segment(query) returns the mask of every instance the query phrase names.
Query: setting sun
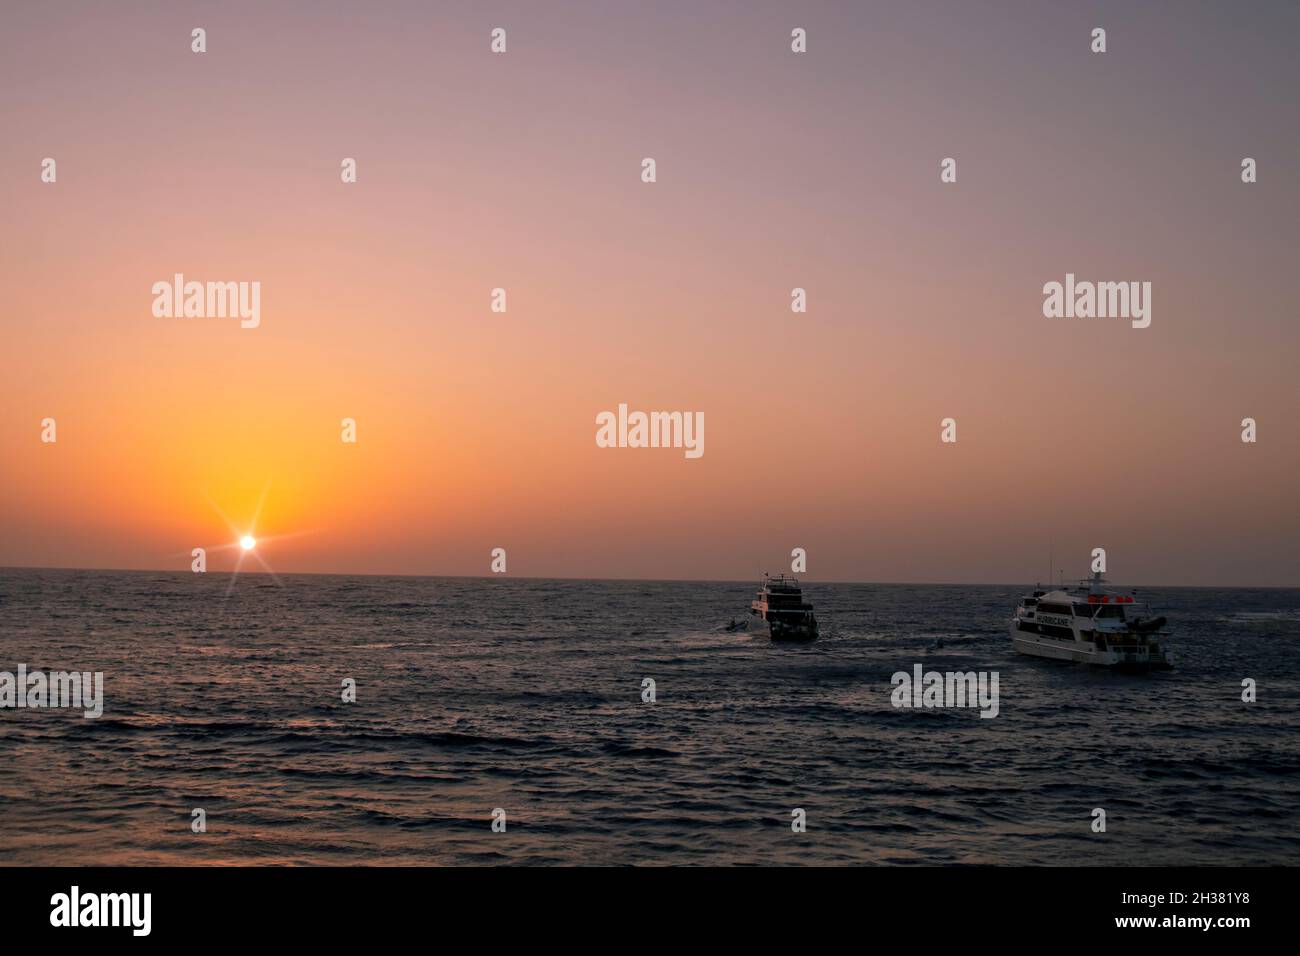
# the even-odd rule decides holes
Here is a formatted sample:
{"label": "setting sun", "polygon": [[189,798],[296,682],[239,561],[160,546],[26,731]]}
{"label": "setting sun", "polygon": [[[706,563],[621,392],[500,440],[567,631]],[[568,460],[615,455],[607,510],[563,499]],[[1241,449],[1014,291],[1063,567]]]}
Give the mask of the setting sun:
{"label": "setting sun", "polygon": [[255,547],[256,543],[255,539],[250,535],[244,535],[240,540],[240,546],[245,551],[250,551]]}

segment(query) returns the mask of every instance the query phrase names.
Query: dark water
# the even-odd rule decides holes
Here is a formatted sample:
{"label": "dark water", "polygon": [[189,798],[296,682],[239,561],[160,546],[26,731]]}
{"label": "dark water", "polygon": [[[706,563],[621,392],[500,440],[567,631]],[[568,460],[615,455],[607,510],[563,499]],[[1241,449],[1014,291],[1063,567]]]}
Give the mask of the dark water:
{"label": "dark water", "polygon": [[[20,864],[360,863],[373,864],[787,863],[1300,864],[1300,590],[1151,589],[1145,596],[1173,621],[1177,671],[1134,677],[1017,657],[1004,625],[1020,588],[808,584],[808,595],[836,633],[810,646],[785,646],[721,629],[751,598],[749,584],[292,576],[241,575],[228,599],[225,575],[0,570],[0,668],[103,670],[107,703],[98,721],[64,710],[0,710],[0,860]],[[937,670],[998,670],[1001,714],[981,720],[976,710],[893,709],[889,676],[918,662]],[[1259,702],[1240,702],[1243,677],[1258,680]],[[791,809],[807,810],[808,832],[791,833]],[[208,833],[191,833],[191,809],[207,811]],[[340,701],[342,679],[357,680],[358,703]],[[1089,830],[1094,807],[1107,810],[1107,833]],[[507,832],[490,832],[491,811],[506,809]],[[655,704],[640,700],[644,677],[657,681]]]}

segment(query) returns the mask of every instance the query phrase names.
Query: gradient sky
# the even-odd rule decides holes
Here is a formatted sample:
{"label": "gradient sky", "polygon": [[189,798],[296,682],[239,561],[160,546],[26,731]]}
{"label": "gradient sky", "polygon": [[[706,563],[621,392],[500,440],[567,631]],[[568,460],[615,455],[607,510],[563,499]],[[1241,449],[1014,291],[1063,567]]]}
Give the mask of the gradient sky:
{"label": "gradient sky", "polygon": [[[1296,258],[1300,243],[1300,7],[1291,3],[963,3],[6,3],[0,46],[0,565],[188,569],[190,549],[232,539],[209,498],[242,527],[270,483],[257,535],[290,535],[260,549],[275,570],[486,575],[491,548],[507,548],[511,575],[746,579],[787,564],[791,547],[806,547],[813,580],[1017,582],[1046,578],[1049,548],[1072,576],[1084,576],[1091,547],[1107,547],[1112,579],[1143,584],[1300,585],[1300,396]],[[706,454],[595,447],[595,414],[618,406],[705,411]],[[179,271],[188,278],[262,282],[262,323],[153,317],[151,285]],[[1042,286],[1070,272],[1083,279],[1152,281],[1153,323],[1042,317]],[[488,52],[493,26],[508,29],[508,54]],[[1259,183],[1240,183],[1241,157],[1258,159]],[[1108,53],[1088,52],[1092,27],[1108,29]],[[339,182],[342,157],[358,159],[359,183]],[[809,313],[789,312],[792,287],[808,289]],[[942,417],[958,419],[958,443],[939,443]],[[808,29],[809,53],[788,51],[794,26]],[[509,313],[488,311],[494,286],[508,289]],[[958,159],[958,183],[938,182],[944,156]],[[339,441],[341,418],[358,420],[358,444]],[[658,183],[639,182],[643,156],[658,160]],[[39,182],[44,156],[58,160],[58,184]],[[43,417],[57,418],[58,444],[40,443]],[[190,53],[192,27],[207,29],[208,53]],[[1239,441],[1245,416],[1259,421],[1258,444]]]}

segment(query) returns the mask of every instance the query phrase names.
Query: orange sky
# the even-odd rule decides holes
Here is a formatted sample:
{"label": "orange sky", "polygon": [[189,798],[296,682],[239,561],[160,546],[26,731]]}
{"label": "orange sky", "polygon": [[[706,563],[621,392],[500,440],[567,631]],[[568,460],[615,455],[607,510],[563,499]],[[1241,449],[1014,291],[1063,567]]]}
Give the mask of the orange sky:
{"label": "orange sky", "polygon": [[[1103,6],[1112,49],[1100,58],[1086,49],[1094,15],[965,5],[874,13],[830,4],[806,8],[810,53],[791,55],[784,5],[618,7],[594,4],[384,7],[323,3],[300,16],[254,4],[10,10],[0,49],[0,317],[0,565],[188,569],[190,548],[231,540],[209,497],[241,524],[270,482],[258,535],[296,534],[261,548],[276,571],[487,574],[490,549],[506,547],[512,575],[745,579],[781,566],[799,545],[815,579],[1018,582],[1046,576],[1047,555],[1082,576],[1091,547],[1107,547],[1112,578],[1136,583],[1299,584],[1300,397],[1294,268],[1300,200],[1296,65],[1284,40],[1295,11],[1261,9],[1249,36],[1224,23]],[[1153,326],[1136,331],[1120,320],[1045,320],[1041,286],[1065,276],[1153,282]],[[595,415],[618,406],[705,412],[706,454],[595,447]],[[262,322],[153,317],[151,285],[180,271],[189,279],[261,282]],[[1236,173],[1242,155],[1259,158],[1261,182],[1244,186]],[[488,30],[508,27],[509,53],[488,53]],[[939,159],[958,158],[958,183],[939,184]],[[342,157],[358,158],[359,183],[339,182]],[[209,53],[190,53],[189,30],[207,28]],[[942,417],[958,419],[958,443],[938,442]],[[793,286],[808,289],[809,313],[789,312]],[[659,182],[640,183],[641,157],[657,158]],[[1259,420],[1258,444],[1238,440],[1244,416]],[[341,418],[358,420],[358,444],[340,442]],[[487,308],[495,286],[508,289],[508,314]],[[40,420],[57,419],[58,443],[40,443]],[[44,156],[57,158],[58,183],[39,182]],[[1209,31],[1223,48],[1192,42]]]}

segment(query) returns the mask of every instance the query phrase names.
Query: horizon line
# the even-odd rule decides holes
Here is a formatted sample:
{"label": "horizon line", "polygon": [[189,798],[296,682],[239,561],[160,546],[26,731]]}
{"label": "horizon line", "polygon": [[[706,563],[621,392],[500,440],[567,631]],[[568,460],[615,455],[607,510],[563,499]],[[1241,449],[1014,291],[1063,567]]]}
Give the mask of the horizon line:
{"label": "horizon line", "polygon": [[[124,573],[260,575],[270,577],[314,576],[323,577],[432,578],[467,580],[574,581],[585,582],[753,584],[753,579],[703,578],[578,577],[498,574],[476,575],[397,572],[332,572],[328,571],[296,572],[276,572],[239,570],[198,572],[169,568],[89,568],[52,565],[24,566],[0,565],[0,571],[58,571],[100,573]],[[866,581],[829,578],[820,580],[805,573],[797,576],[812,583],[869,586],[986,587],[1020,588],[1026,586],[1025,582],[901,581]],[[1300,590],[1300,585],[1263,585],[1227,584],[1205,585],[1171,584],[1126,584],[1113,586],[1117,589],[1133,588],[1225,589],[1244,590]],[[1064,582],[1047,582],[1047,586],[1057,588],[1089,580],[1071,578]],[[1044,582],[1036,581],[1034,587],[1042,586]]]}

